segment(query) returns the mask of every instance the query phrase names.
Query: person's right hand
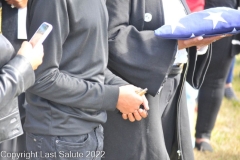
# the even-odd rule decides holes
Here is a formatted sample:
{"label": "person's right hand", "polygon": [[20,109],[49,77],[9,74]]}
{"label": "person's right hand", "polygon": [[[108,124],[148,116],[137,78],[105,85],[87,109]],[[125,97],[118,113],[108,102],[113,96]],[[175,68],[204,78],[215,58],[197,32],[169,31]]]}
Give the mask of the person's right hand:
{"label": "person's right hand", "polygon": [[148,103],[144,102],[146,101],[145,96],[141,96],[136,93],[137,89],[138,90],[140,89],[132,85],[125,85],[127,86],[123,86],[119,87],[119,95],[117,105],[116,107],[121,113],[126,114],[130,113],[134,113],[134,111],[139,109],[140,105],[143,104],[145,109],[149,109]]}
{"label": "person's right hand", "polygon": [[34,71],[35,70],[36,70],[40,64],[42,64],[43,55],[44,55],[43,51],[43,47],[42,45],[38,45],[33,49],[32,45],[29,42],[25,41],[24,41],[21,46],[21,47],[18,52],[17,54],[24,56],[30,63]]}

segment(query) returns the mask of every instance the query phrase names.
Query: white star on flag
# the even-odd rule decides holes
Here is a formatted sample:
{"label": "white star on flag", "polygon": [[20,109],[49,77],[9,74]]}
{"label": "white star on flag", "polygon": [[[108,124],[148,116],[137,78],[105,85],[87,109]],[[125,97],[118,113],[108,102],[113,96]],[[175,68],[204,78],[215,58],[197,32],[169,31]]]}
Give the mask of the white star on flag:
{"label": "white star on flag", "polygon": [[176,23],[171,24],[172,31],[172,35],[173,34],[176,28],[176,27],[180,27],[184,28],[186,27],[179,22],[178,22]]}
{"label": "white star on flag", "polygon": [[189,38],[192,38],[196,36],[192,33],[191,37]]}
{"label": "white star on flag", "polygon": [[213,22],[213,28],[214,30],[218,22],[223,22],[228,23],[221,17],[222,13],[223,12],[216,13],[208,12],[210,15],[207,17],[203,19],[212,20]]}
{"label": "white star on flag", "polygon": [[236,28],[234,28],[232,32],[237,32]]}

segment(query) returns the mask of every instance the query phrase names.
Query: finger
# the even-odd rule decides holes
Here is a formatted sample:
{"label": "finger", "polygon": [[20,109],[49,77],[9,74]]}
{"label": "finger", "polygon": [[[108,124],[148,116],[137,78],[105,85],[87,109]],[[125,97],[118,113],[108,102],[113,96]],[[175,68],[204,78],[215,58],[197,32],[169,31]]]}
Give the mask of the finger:
{"label": "finger", "polygon": [[228,37],[233,36],[233,34],[225,34],[227,38]]}
{"label": "finger", "polygon": [[201,36],[193,38],[190,39],[184,40],[179,41],[179,45],[180,45],[179,49],[187,48],[193,46],[195,46],[199,44],[199,42],[203,40],[203,37]]}
{"label": "finger", "polygon": [[144,95],[143,97],[143,104],[141,105],[143,105],[145,110],[149,110],[150,109],[148,103],[148,101]]}
{"label": "finger", "polygon": [[198,37],[197,37],[190,39],[184,41],[185,45],[188,46],[192,46],[192,44],[195,44],[200,43],[198,42],[203,40],[203,38],[204,37],[200,36]]}
{"label": "finger", "polygon": [[206,39],[207,41],[208,39],[208,43],[212,43],[217,41],[218,40],[222,38],[223,37],[214,37]]}
{"label": "finger", "polygon": [[11,5],[12,3],[12,1],[10,0],[5,0],[7,4]]}
{"label": "finger", "polygon": [[137,101],[136,101],[138,104],[137,108],[133,111],[133,112],[138,109],[139,109],[139,106],[144,103],[144,97],[146,96],[141,96],[136,93],[135,92],[135,97]]}
{"label": "finger", "polygon": [[205,46],[210,44],[222,38],[220,37],[222,36],[213,36],[215,37],[210,37],[204,38],[204,40],[199,43],[198,42],[197,49],[198,51],[199,49],[204,47]]}
{"label": "finger", "polygon": [[146,110],[140,109],[138,111],[140,115],[142,118],[146,118],[148,116],[148,112]]}
{"label": "finger", "polygon": [[205,41],[208,41],[209,43],[214,42],[222,38],[226,37],[226,35],[224,34],[222,35],[216,36],[205,38]]}
{"label": "finger", "polygon": [[7,4],[11,5],[13,4],[9,1],[7,1]]}
{"label": "finger", "polygon": [[34,47],[34,49],[39,51],[42,52],[43,52],[43,45],[41,44],[37,45]]}
{"label": "finger", "polygon": [[137,110],[136,111],[135,110],[133,114],[135,118],[137,121],[140,121],[142,118]]}
{"label": "finger", "polygon": [[221,35],[221,39],[222,38],[226,37],[226,34],[222,34],[224,35]]}
{"label": "finger", "polygon": [[122,114],[122,118],[125,120],[129,119],[128,118],[127,114]]}
{"label": "finger", "polygon": [[129,121],[134,122],[135,120],[135,119],[132,113],[129,113],[128,116]]}
{"label": "finger", "polygon": [[222,35],[221,35],[217,37],[216,36],[216,40],[219,40],[226,37],[228,35],[224,34]]}
{"label": "finger", "polygon": [[13,5],[17,8],[23,8],[27,6],[27,3],[13,3]]}
{"label": "finger", "polygon": [[14,8],[18,6],[18,2],[16,2],[12,0],[7,0],[9,1],[5,1],[10,5],[11,5],[12,8]]}
{"label": "finger", "polygon": [[23,8],[27,6],[27,1],[25,0],[26,1],[12,0],[5,0],[9,5],[14,6],[13,9],[14,7],[19,8]]}
{"label": "finger", "polygon": [[23,48],[27,48],[32,49],[32,47],[31,43],[30,43],[26,41],[24,41],[21,46]]}

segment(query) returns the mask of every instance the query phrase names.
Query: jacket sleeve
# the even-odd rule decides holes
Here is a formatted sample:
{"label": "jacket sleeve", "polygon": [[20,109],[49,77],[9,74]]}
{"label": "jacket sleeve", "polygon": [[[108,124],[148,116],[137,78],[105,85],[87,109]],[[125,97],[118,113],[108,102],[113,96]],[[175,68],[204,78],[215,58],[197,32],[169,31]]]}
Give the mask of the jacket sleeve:
{"label": "jacket sleeve", "polygon": [[[232,45],[231,52],[231,56],[234,56],[240,53],[240,45],[238,44],[233,44],[235,45],[231,44]],[[232,40],[236,42],[240,42],[240,34],[236,34],[238,35],[233,35],[232,38]]]}
{"label": "jacket sleeve", "polygon": [[30,64],[23,56],[19,55],[18,55],[1,68],[0,73],[0,102],[1,106],[7,106],[7,104],[20,94],[30,87],[30,86],[34,84],[35,79],[34,72]]}
{"label": "jacket sleeve", "polygon": [[[132,24],[131,19],[131,14],[138,14],[138,11],[142,10],[142,7],[131,3],[134,1],[118,0],[107,0],[107,6],[109,14],[109,61],[108,65],[109,69],[115,73],[128,82],[142,88],[148,88],[148,93],[154,96],[158,91],[168,71],[174,60],[176,52],[177,40],[165,40],[155,36],[153,31],[143,31],[142,29],[138,29]],[[143,19],[132,19],[135,21],[143,21]]]}
{"label": "jacket sleeve", "polygon": [[128,83],[121,78],[112,73],[108,68],[107,68],[105,72],[105,84],[108,85],[115,85],[119,86],[128,85]]}
{"label": "jacket sleeve", "polygon": [[[119,86],[108,85],[77,78],[63,71],[61,71],[59,67],[63,53],[62,47],[70,31],[71,24],[68,22],[75,17],[71,17],[72,12],[70,7],[74,7],[73,6],[74,1],[62,0],[61,1],[55,0],[29,0],[28,19],[28,25],[29,36],[31,37],[37,29],[39,25],[43,22],[47,22],[53,25],[53,30],[43,44],[44,46],[44,56],[43,63],[35,72],[36,77],[36,81],[34,85],[27,91],[31,93],[38,96],[53,102],[68,106],[75,107],[79,108],[84,107],[92,109],[102,110],[115,109],[117,101],[119,92]],[[46,7],[49,9],[42,10]]]}

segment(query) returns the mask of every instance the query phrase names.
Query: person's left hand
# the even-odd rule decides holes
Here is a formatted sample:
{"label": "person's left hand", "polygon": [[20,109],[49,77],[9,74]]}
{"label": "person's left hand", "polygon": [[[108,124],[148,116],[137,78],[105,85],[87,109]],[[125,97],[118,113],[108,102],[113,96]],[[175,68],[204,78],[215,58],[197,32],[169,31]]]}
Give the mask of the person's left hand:
{"label": "person's left hand", "polygon": [[148,101],[144,95],[143,98],[143,105],[141,105],[145,108],[144,109],[140,108],[139,109],[134,111],[133,113],[123,114],[122,113],[122,118],[125,120],[129,119],[130,122],[134,122],[135,120],[139,121],[143,119],[141,118],[146,118],[148,116],[148,112],[147,112],[149,109]]}
{"label": "person's left hand", "polygon": [[198,47],[196,48],[199,49],[210,44],[227,36],[233,36],[229,34],[227,35],[223,34],[225,35],[221,35],[210,37],[204,38],[201,36],[190,39],[184,40],[178,40],[178,47],[179,51],[181,49],[188,48],[194,46]]}
{"label": "person's left hand", "polygon": [[7,3],[13,7],[19,8],[23,8],[27,6],[28,0],[5,0]]}
{"label": "person's left hand", "polygon": [[124,120],[128,120],[127,119],[131,122],[134,122],[135,120],[140,121],[143,119],[141,118],[145,118],[149,115],[148,114],[147,110],[141,109],[141,108],[135,111],[133,112],[135,113],[123,114],[122,113],[122,117]]}

